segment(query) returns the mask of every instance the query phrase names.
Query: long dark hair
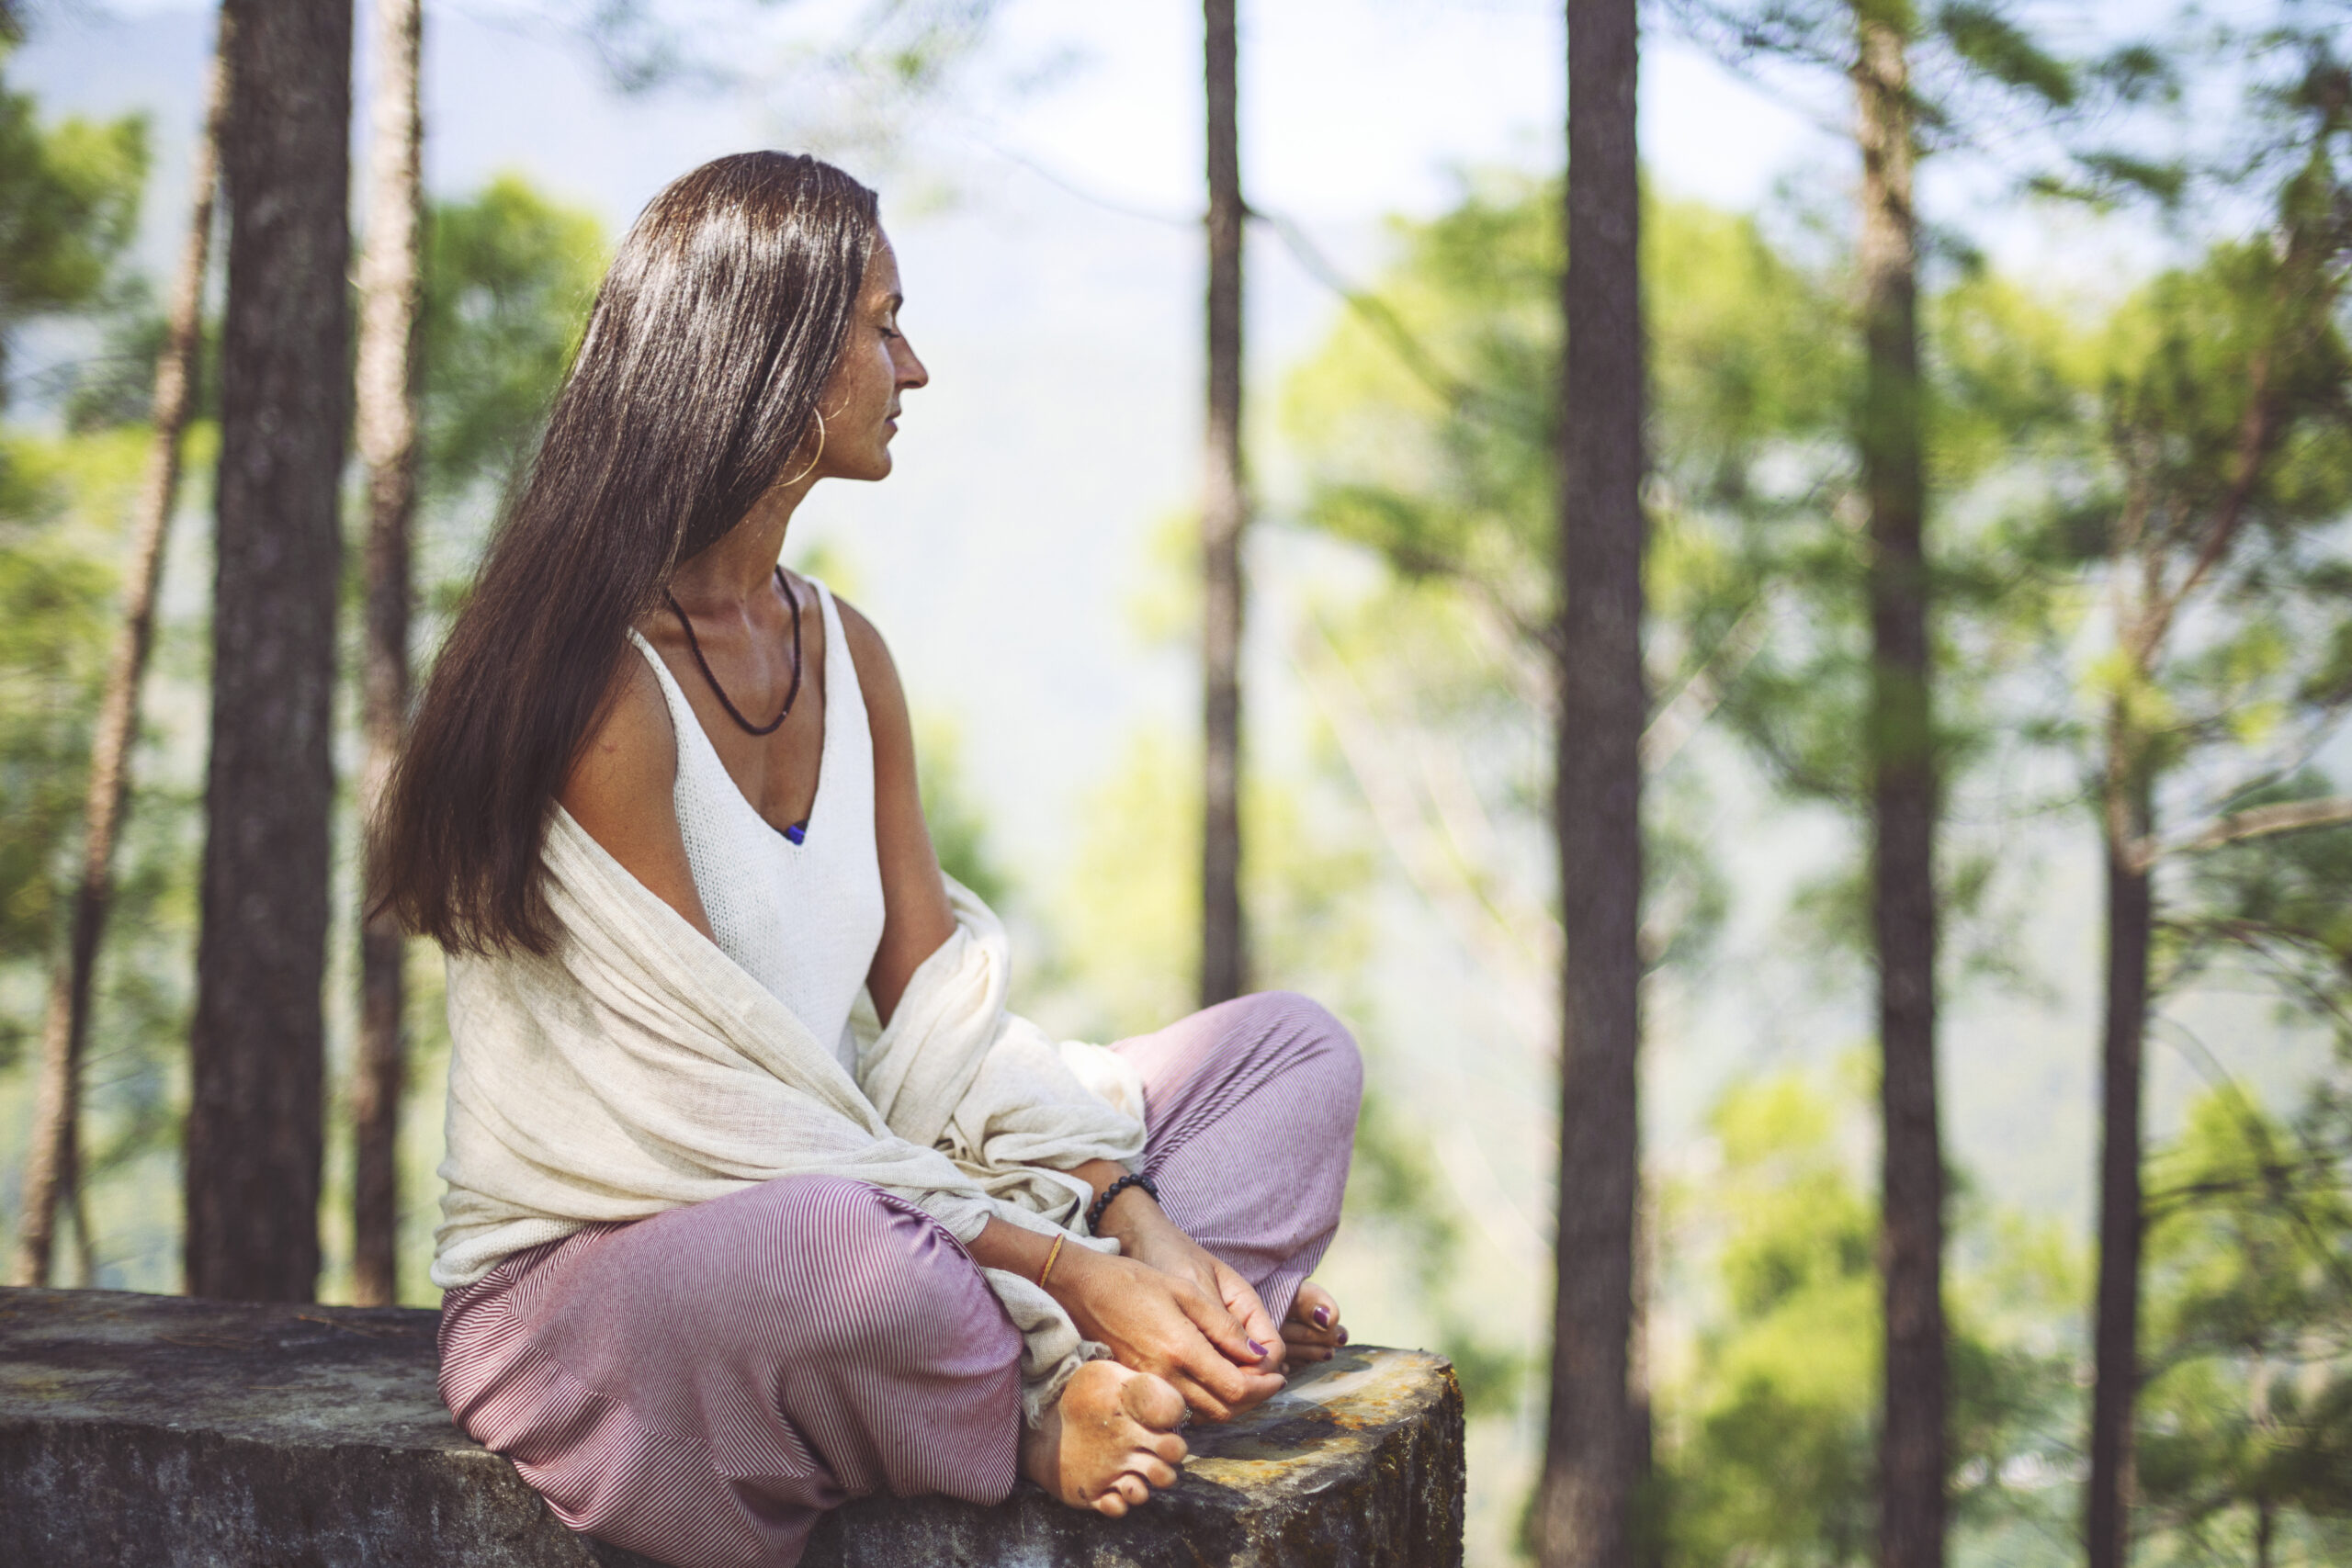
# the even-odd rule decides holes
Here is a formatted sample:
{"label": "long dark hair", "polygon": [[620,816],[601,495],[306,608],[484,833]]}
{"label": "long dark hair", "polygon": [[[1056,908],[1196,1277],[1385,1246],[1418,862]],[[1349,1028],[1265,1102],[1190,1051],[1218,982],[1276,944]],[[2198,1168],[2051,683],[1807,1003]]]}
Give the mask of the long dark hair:
{"label": "long dark hair", "polygon": [[573,368],[553,405],[546,432],[429,679],[369,844],[369,883],[378,907],[451,950],[548,952],[555,939],[539,890],[538,864],[552,803],[609,696],[630,624],[651,605],[678,563],[709,547],[741,521],[809,434],[819,396],[838,359],[878,230],[876,194],[840,170],[812,158],[762,151],[718,159],[671,183],[629,230],[601,287]]}

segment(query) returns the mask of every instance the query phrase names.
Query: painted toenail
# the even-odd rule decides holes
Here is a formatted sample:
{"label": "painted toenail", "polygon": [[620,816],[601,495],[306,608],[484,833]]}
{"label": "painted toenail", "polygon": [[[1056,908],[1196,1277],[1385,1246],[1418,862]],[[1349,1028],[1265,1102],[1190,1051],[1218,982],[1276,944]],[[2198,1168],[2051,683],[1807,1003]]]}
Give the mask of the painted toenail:
{"label": "painted toenail", "polygon": [[1339,1331],[1337,1337],[1337,1343],[1342,1347],[1349,1343],[1350,1337],[1347,1329],[1343,1328]]}
{"label": "painted toenail", "polygon": [[1319,1305],[1313,1310],[1312,1317],[1316,1327],[1328,1329],[1330,1325],[1331,1320],[1330,1308]]}

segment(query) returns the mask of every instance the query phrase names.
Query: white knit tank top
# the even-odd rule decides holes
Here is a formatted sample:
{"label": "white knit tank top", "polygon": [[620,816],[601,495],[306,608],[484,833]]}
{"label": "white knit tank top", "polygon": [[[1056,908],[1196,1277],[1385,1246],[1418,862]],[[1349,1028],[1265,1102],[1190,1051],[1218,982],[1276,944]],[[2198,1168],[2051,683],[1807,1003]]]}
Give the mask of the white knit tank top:
{"label": "white knit tank top", "polygon": [[886,913],[876,842],[873,748],[860,685],[834,601],[825,585],[810,579],[821,609],[824,642],[824,721],[818,786],[801,842],[796,844],[763,818],[727,771],[672,673],[649,641],[630,631],[662,684],[678,741],[673,801],[695,886],[719,948],[794,1012],[818,1040],[831,1042],[843,1066],[854,1075],[856,1046],[848,1021],[877,949]]}

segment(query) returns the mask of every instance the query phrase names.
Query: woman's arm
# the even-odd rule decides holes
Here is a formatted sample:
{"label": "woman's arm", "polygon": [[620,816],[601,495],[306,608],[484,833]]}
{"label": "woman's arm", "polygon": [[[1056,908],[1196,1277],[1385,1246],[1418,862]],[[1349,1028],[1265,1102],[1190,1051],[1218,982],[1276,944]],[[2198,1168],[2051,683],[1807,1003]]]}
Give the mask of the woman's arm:
{"label": "woman's arm", "polygon": [[[1247,1281],[1190,1240],[1140,1188],[1122,1192],[1103,1220],[1104,1232],[1118,1235],[1130,1256],[1113,1258],[1082,1247],[1064,1247],[1047,1288],[1088,1337],[1111,1346],[1122,1364],[1167,1378],[1204,1415],[1218,1420],[1260,1403],[1282,1386],[1283,1340]],[[954,933],[954,918],[922,808],[911,727],[903,690],[886,644],[869,620],[835,596],[865,705],[873,740],[877,846],[886,907],[885,929],[867,981],[878,1017],[887,1025],[915,970]],[[1052,1244],[1050,1238],[993,1219],[968,1249],[982,1265],[1037,1278]],[[1096,1159],[1075,1169],[1099,1193],[1125,1171],[1114,1163]]]}
{"label": "woman's arm", "polygon": [[911,726],[904,693],[888,649],[873,625],[851,604],[835,597],[866,709],[874,755],[876,833],[886,913],[883,933],[867,980],[878,1018],[887,1025],[916,969],[955,932],[954,916],[922,809]]}
{"label": "woman's arm", "polygon": [[613,698],[573,763],[558,799],[586,831],[628,871],[709,939],[714,933],[695,885],[673,803],[677,762],[677,742],[669,710],[654,673],[633,647],[623,658]]}

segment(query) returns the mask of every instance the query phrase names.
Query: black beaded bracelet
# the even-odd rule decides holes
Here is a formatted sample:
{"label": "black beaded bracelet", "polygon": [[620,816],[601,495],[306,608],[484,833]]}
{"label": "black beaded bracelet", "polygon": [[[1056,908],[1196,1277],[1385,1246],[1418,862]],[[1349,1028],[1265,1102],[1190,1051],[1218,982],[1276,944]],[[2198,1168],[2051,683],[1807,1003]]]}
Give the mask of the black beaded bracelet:
{"label": "black beaded bracelet", "polygon": [[1155,1184],[1146,1176],[1138,1172],[1123,1175],[1107,1187],[1094,1201],[1087,1212],[1086,1222],[1089,1234],[1098,1234],[1099,1224],[1116,1197],[1130,1186],[1139,1187],[1157,1202],[1159,1196]]}

